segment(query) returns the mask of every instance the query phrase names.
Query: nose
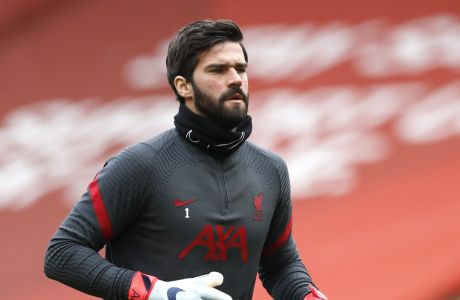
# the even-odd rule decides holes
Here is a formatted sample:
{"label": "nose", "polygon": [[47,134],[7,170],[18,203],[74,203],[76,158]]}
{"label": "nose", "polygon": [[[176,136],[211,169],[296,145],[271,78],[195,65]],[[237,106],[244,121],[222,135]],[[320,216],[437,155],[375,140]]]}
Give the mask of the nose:
{"label": "nose", "polygon": [[228,86],[238,86],[238,87],[242,85],[243,81],[241,76],[235,68],[231,68],[229,69],[228,80]]}

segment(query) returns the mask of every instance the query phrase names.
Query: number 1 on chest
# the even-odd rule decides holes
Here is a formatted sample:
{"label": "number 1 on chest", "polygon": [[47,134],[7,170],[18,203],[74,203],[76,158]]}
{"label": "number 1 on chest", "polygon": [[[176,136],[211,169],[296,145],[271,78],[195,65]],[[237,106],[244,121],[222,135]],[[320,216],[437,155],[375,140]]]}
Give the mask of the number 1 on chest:
{"label": "number 1 on chest", "polygon": [[185,218],[190,218],[189,213],[189,208],[185,208]]}

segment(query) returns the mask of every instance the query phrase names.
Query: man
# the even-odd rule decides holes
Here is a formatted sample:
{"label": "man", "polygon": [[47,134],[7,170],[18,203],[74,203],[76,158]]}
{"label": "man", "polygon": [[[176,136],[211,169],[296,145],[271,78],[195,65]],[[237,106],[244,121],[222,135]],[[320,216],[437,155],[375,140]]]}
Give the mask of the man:
{"label": "man", "polygon": [[[251,299],[257,271],[268,292],[276,299],[326,299],[315,287],[299,257],[291,233],[291,206],[289,180],[286,166],[281,158],[246,141],[251,133],[251,117],[247,115],[249,100],[247,70],[248,57],[242,42],[243,37],[237,25],[230,21],[217,21],[205,20],[189,24],[180,30],[170,44],[166,61],[168,80],[180,103],[179,111],[175,118],[175,128],[144,142],[131,146],[109,160],[89,185],[88,190],[74,207],[50,241],[45,260],[45,271],[48,276],[88,294],[109,299],[131,300],[196,299]],[[101,258],[97,252],[106,245],[106,258]]]}

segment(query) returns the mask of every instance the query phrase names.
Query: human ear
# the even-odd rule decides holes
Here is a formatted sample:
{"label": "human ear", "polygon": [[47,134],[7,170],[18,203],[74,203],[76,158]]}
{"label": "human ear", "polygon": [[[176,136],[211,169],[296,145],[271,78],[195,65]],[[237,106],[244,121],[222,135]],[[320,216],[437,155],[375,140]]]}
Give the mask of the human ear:
{"label": "human ear", "polygon": [[187,80],[182,76],[176,76],[174,80],[174,84],[178,94],[184,98],[192,98],[193,96],[193,91],[191,83],[187,82]]}

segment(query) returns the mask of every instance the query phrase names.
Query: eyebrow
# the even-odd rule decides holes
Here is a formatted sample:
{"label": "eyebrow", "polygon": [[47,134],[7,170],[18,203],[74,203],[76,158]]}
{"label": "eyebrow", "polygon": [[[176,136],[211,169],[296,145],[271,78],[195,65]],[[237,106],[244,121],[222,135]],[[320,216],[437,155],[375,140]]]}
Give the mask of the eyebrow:
{"label": "eyebrow", "polygon": [[219,68],[228,67],[240,67],[247,68],[248,64],[246,63],[237,63],[233,65],[234,64],[224,64],[214,63],[216,64],[211,64],[206,66],[205,69]]}

